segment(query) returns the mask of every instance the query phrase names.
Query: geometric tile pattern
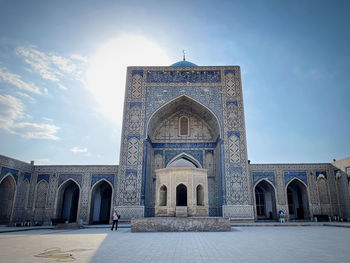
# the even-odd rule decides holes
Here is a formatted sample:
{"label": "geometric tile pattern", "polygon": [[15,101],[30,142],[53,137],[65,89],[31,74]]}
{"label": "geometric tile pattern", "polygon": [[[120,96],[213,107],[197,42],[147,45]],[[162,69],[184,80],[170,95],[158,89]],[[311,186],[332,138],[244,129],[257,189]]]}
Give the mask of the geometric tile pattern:
{"label": "geometric tile pattern", "polygon": [[82,184],[82,174],[61,174],[59,175],[58,186],[59,186],[65,181],[69,179],[72,179],[76,181],[80,186],[81,188]]}
{"label": "geometric tile pattern", "polygon": [[112,174],[92,174],[91,185],[90,183],[91,187],[97,182],[103,179],[107,180],[108,181],[112,184],[113,187],[114,185],[114,176],[116,175]]}
{"label": "geometric tile pattern", "polygon": [[307,176],[305,171],[297,171],[293,172],[284,172],[284,176],[285,184],[287,185],[292,179],[297,178],[304,182],[307,186],[308,183]]}
{"label": "geometric tile pattern", "polygon": [[258,181],[262,179],[266,179],[275,185],[275,177],[274,172],[268,171],[267,172],[263,171],[261,172],[252,172],[253,178],[253,185],[255,185]]}
{"label": "geometric tile pattern", "polygon": [[127,164],[130,165],[136,165],[138,160],[139,140],[135,137],[131,137],[128,142],[127,159]]}
{"label": "geometric tile pattern", "polygon": [[14,178],[17,184],[19,170],[9,168],[5,167],[2,167],[0,175],[0,180],[1,182],[2,178],[8,174],[11,174]]}

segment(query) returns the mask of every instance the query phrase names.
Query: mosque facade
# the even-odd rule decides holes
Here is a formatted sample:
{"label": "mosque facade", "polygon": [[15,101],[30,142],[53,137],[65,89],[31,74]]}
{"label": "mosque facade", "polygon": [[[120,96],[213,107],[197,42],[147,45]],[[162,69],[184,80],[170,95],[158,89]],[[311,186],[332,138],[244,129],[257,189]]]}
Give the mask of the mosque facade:
{"label": "mosque facade", "polygon": [[263,220],[277,220],[279,211],[284,211],[287,220],[312,220],[316,217],[338,217],[350,221],[350,158],[326,163],[251,164],[248,158],[240,66],[199,66],[184,60],[167,67],[128,67],[125,93],[123,122],[119,165],[36,165],[0,155],[0,225],[35,224],[49,224],[53,222],[78,222],[86,224],[108,223],[111,218],[112,208],[116,206],[123,219],[160,216],[201,216],[228,217],[232,220],[252,221]]}

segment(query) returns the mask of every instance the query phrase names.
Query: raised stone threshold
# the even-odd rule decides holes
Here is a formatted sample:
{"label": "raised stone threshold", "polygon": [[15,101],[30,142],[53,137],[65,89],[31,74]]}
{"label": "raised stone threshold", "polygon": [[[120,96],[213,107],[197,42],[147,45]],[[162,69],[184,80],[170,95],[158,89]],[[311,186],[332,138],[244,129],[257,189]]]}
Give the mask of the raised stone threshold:
{"label": "raised stone threshold", "polygon": [[151,217],[149,218],[135,218],[131,220],[131,232],[231,232],[230,218],[214,217]]}

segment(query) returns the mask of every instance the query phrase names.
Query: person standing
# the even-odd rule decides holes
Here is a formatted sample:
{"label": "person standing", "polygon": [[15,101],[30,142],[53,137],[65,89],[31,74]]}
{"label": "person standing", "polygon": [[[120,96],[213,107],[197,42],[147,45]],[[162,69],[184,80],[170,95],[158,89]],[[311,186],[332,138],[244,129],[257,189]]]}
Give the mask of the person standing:
{"label": "person standing", "polygon": [[115,224],[115,229],[117,232],[118,225],[118,221],[120,217],[120,215],[118,213],[116,208],[115,207],[112,218],[113,220],[112,226],[111,228],[112,232]]}

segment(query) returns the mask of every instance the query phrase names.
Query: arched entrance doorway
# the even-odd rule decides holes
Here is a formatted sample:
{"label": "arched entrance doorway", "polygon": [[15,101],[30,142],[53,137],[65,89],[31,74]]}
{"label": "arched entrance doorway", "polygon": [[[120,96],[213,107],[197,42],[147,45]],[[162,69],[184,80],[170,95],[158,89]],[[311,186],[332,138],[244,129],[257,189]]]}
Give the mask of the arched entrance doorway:
{"label": "arched entrance doorway", "polygon": [[305,185],[300,181],[298,179],[294,179],[288,184],[287,189],[287,198],[289,215],[289,219],[294,220],[305,220],[309,219],[309,213],[308,198],[307,189]]}
{"label": "arched entrance doorway", "polygon": [[112,188],[109,183],[103,180],[96,184],[95,184],[93,188],[91,193],[90,214],[90,223],[93,224],[108,224],[110,220],[110,214],[112,195]]}
{"label": "arched entrance doorway", "polygon": [[0,186],[0,224],[9,224],[11,219],[12,210],[13,208],[16,185],[15,181],[12,176],[8,175],[1,181]]}
{"label": "arched entrance doorway", "polygon": [[271,183],[270,183],[265,180],[261,180],[255,187],[255,196],[256,214],[256,218],[259,220],[273,220],[277,219],[276,206],[275,194],[275,190]]}
{"label": "arched entrance doorway", "polygon": [[176,206],[187,206],[187,187],[185,185],[181,184],[177,186],[176,191]]}
{"label": "arched entrance doorway", "polygon": [[77,217],[79,201],[80,191],[79,187],[74,181],[70,180],[67,180],[60,188],[58,198],[58,206],[57,217],[65,220],[69,222],[75,222],[77,221]]}

